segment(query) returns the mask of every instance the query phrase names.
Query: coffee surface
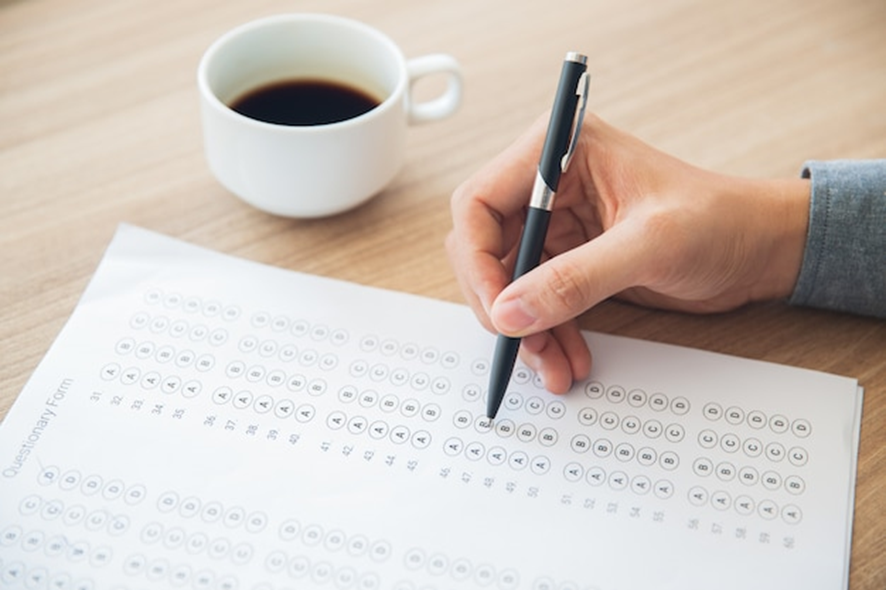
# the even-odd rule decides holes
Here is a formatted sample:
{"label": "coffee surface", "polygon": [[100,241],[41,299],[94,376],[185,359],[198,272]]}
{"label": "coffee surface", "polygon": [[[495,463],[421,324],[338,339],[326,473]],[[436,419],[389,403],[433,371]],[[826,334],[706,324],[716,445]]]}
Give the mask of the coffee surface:
{"label": "coffee surface", "polygon": [[360,89],[342,83],[324,80],[283,80],[264,85],[250,91],[234,100],[230,106],[233,110],[250,118],[274,124],[298,126],[308,126],[328,124],[347,120],[366,113],[380,104],[379,100]]}

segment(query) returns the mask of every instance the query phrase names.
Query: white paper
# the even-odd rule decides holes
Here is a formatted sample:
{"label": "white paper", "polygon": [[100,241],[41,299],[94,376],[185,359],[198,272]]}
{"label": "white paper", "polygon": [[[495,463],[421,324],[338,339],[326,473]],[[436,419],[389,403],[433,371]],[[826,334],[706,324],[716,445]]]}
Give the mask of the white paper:
{"label": "white paper", "polygon": [[9,588],[91,589],[196,588],[262,590],[300,588],[409,589],[514,588],[562,590],[847,588],[862,391],[854,379],[588,332],[594,356],[594,375],[564,397],[546,393],[529,370],[519,364],[506,400],[493,426],[484,419],[486,375],[494,341],[463,306],[275,269],[211,252],[136,228],[122,226],[71,318],[16,401],[0,429],[0,587]]}

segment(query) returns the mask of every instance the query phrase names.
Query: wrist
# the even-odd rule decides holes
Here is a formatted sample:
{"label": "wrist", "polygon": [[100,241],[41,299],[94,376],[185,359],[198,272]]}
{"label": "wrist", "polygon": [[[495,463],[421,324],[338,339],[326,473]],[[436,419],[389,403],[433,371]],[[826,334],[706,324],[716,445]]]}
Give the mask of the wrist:
{"label": "wrist", "polygon": [[759,198],[761,217],[758,221],[766,228],[762,237],[765,257],[762,261],[762,271],[752,297],[756,300],[783,299],[790,296],[796,285],[803,259],[808,229],[811,192],[811,184],[808,179],[792,179],[764,180],[754,181],[755,186],[750,187]]}

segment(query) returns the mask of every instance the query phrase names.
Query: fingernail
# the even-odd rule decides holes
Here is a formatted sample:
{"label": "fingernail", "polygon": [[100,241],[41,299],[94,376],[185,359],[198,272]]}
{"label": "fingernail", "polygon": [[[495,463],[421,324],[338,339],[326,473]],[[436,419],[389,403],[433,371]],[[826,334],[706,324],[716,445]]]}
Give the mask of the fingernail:
{"label": "fingernail", "polygon": [[511,299],[495,305],[493,312],[494,312],[493,322],[502,331],[508,333],[518,333],[530,327],[536,320],[535,316],[528,310],[524,306],[522,300],[517,299]]}

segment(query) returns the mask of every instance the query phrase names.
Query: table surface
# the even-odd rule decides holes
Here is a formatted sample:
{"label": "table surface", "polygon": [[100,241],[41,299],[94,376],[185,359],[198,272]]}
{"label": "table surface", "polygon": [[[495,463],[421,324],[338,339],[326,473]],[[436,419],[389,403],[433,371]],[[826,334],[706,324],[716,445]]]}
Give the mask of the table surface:
{"label": "table surface", "polygon": [[[589,0],[538,2],[511,0],[381,0],[327,0],[239,2],[120,0],[0,0],[0,371],[0,417],[4,416],[75,306],[119,222],[129,222],[227,253],[278,266],[458,302],[463,301],[441,244],[450,227],[449,197],[454,187],[507,145],[549,105],[563,55],[570,49],[587,53],[593,77],[590,108],[612,123],[692,163],[726,173],[763,177],[796,176],[805,159],[885,157],[886,147],[886,4],[881,0]],[[272,217],[250,208],[218,185],[204,161],[195,77],[199,57],[212,40],[237,24],[271,14],[293,11],[329,12],[364,20],[390,34],[409,57],[443,51],[455,56],[464,68],[465,102],[454,119],[410,128],[406,165],[390,186],[368,204],[333,218],[306,221]],[[714,316],[690,316],[607,302],[581,316],[585,328],[853,376],[866,388],[858,473],[850,589],[886,588],[886,379],[886,322],[769,302]],[[415,92],[433,94],[434,82],[425,82]]]}

